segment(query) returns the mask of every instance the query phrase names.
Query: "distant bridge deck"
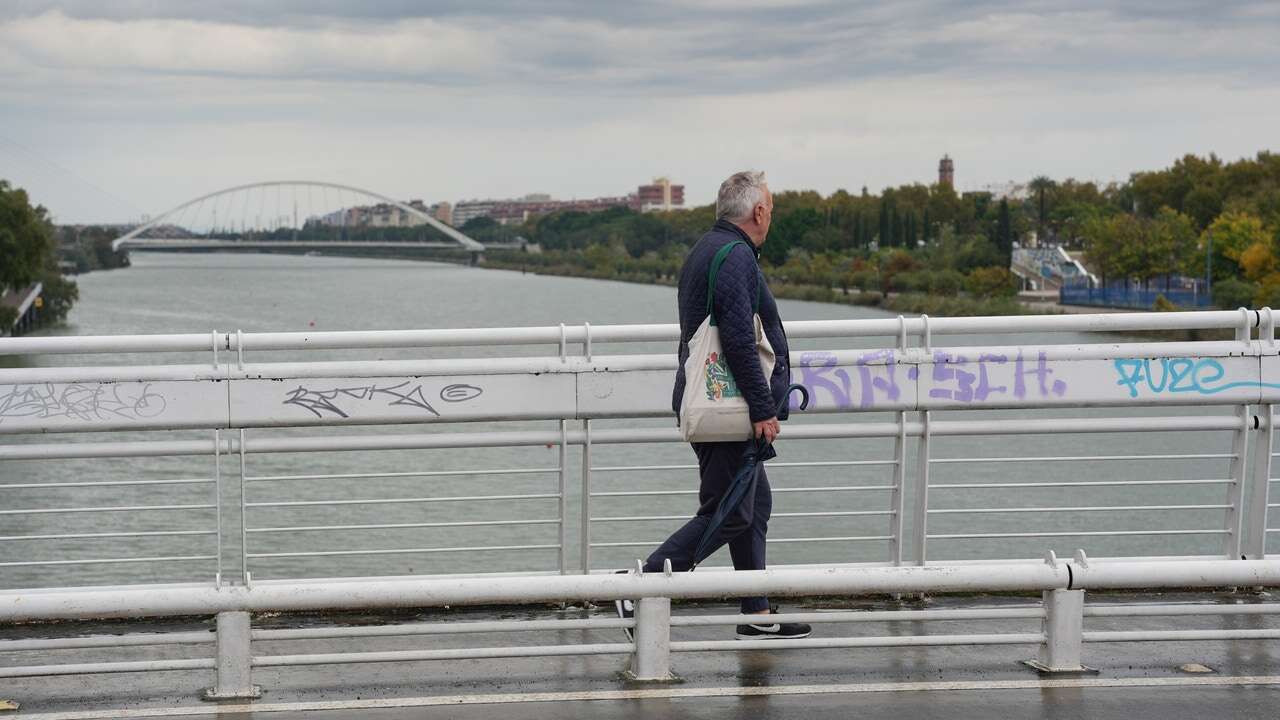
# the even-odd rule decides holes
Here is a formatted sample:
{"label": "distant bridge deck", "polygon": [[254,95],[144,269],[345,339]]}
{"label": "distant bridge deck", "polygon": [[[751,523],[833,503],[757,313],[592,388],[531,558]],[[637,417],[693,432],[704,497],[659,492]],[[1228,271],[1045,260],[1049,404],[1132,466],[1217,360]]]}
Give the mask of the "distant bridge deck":
{"label": "distant bridge deck", "polygon": [[[314,241],[228,240],[193,238],[135,238],[121,243],[121,249],[154,250],[252,250],[275,249],[314,250],[339,250],[385,248],[446,249],[464,252],[478,252],[460,246],[453,242],[360,241]],[[483,249],[509,249],[519,247],[511,245],[489,245]]]}

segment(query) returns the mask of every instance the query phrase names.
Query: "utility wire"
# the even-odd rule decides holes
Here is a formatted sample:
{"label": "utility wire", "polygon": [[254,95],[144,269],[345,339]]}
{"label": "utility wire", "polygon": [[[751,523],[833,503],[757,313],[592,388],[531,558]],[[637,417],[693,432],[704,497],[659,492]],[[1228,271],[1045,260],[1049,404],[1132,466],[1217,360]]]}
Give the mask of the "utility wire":
{"label": "utility wire", "polygon": [[109,191],[81,176],[52,160],[39,154],[14,140],[0,134],[0,141],[13,148],[33,162],[42,164],[71,179],[88,187],[133,211],[131,214],[140,217],[148,213],[127,200]]}

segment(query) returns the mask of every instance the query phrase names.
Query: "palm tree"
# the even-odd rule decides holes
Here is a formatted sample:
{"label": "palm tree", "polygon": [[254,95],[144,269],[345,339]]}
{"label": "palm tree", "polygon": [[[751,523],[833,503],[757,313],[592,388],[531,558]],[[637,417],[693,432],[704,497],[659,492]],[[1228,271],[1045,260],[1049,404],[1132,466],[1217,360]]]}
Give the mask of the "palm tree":
{"label": "palm tree", "polygon": [[1046,192],[1056,187],[1056,183],[1051,179],[1046,176],[1041,175],[1036,177],[1030,181],[1029,186],[1036,195],[1038,207],[1037,220],[1037,238],[1043,238],[1046,219]]}

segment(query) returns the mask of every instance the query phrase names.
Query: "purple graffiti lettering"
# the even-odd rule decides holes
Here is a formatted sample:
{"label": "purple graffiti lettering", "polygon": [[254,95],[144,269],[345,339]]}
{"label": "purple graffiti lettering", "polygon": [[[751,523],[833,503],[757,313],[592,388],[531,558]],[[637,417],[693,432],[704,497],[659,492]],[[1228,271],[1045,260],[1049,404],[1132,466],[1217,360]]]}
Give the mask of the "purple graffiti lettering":
{"label": "purple graffiti lettering", "polygon": [[[800,357],[801,384],[808,388],[811,396],[810,409],[820,406],[824,392],[828,395],[836,408],[851,407],[851,379],[846,371],[835,367],[837,361],[835,355],[829,352],[804,352]],[[799,400],[793,395],[790,402],[795,403]]]}
{"label": "purple graffiti lettering", "polygon": [[957,366],[966,366],[970,362],[964,355],[953,355],[940,351],[935,351],[934,356],[933,380],[937,383],[956,381],[956,388],[948,389],[935,387],[928,392],[931,398],[955,400],[961,402],[971,402],[975,399],[974,383],[979,377],[973,373],[961,370]]}
{"label": "purple graffiti lettering", "polygon": [[981,353],[978,360],[979,375],[978,384],[974,394],[976,401],[985,401],[994,393],[1007,393],[1007,385],[993,386],[989,383],[988,368],[988,363],[996,365],[1005,365],[1008,361],[1008,356],[999,354]]}
{"label": "purple graffiti lettering", "polygon": [[1014,382],[1014,396],[1020,400],[1026,397],[1026,383],[1025,376],[1029,375],[1036,376],[1040,397],[1047,397],[1051,392],[1060,397],[1064,395],[1067,389],[1066,383],[1059,379],[1055,379],[1050,386],[1049,377],[1055,372],[1048,367],[1047,354],[1043,351],[1039,351],[1034,367],[1028,370],[1024,369],[1025,364],[1023,355],[1020,351],[1015,361]]}
{"label": "purple graffiti lettering", "polygon": [[[901,394],[896,377],[896,358],[893,350],[886,349],[869,353],[859,356],[857,363],[861,384],[860,407],[864,409],[871,408],[875,403],[875,392],[880,391],[889,402],[897,401]],[[881,368],[883,376],[873,377],[872,368]]]}

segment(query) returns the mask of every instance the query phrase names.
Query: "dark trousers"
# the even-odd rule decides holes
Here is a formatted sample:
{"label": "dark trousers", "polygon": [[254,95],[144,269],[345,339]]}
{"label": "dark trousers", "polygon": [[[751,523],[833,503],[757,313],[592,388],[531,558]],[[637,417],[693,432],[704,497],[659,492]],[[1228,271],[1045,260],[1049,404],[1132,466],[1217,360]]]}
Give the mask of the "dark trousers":
{"label": "dark trousers", "polygon": [[[696,548],[709,524],[710,519],[741,465],[746,446],[745,442],[693,443],[692,447],[698,459],[700,474],[699,507],[696,515],[658,547],[649,557],[644,566],[644,572],[662,572],[665,560],[670,559],[673,571],[688,571],[692,565]],[[729,515],[717,534],[714,550],[728,543],[735,570],[761,570],[766,568],[765,540],[772,507],[772,495],[763,462],[756,465],[756,481],[735,512]],[[741,598],[742,613],[756,613],[770,608],[766,597]]]}

